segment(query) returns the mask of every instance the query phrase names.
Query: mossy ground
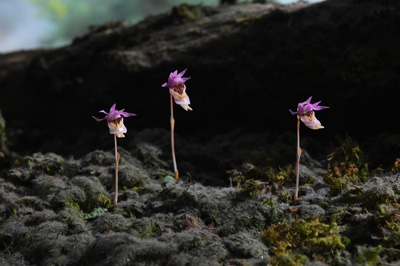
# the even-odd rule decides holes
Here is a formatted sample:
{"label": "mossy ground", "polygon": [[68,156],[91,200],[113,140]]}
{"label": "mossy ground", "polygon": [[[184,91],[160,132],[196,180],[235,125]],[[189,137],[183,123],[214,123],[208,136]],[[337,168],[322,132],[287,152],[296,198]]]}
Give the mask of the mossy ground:
{"label": "mossy ground", "polygon": [[[328,158],[327,164],[312,159],[304,149],[300,171],[301,182],[299,200],[293,203],[294,183],[294,166],[289,164],[279,167],[267,160],[259,160],[259,156],[250,156],[248,160],[224,177],[232,182],[232,186],[206,186],[194,181],[196,176],[183,175],[177,182],[167,164],[160,158],[161,150],[149,144],[138,146],[136,156],[121,148],[119,203],[114,207],[111,202],[113,195],[113,152],[95,151],[78,160],[64,158],[55,154],[35,154],[17,158],[11,168],[3,170],[0,181],[0,241],[1,265],[8,265],[174,265],[343,265],[355,264],[370,265],[400,263],[400,182],[395,182],[396,174],[376,175],[363,171],[366,162],[361,162],[359,146],[351,140],[346,140]],[[326,180],[332,173],[332,165],[341,165],[344,161],[345,165],[333,177],[346,179],[339,188]],[[341,156],[338,151],[347,151],[345,147],[352,151],[357,151],[357,156]],[[357,177],[354,182],[349,182],[349,172]]]}

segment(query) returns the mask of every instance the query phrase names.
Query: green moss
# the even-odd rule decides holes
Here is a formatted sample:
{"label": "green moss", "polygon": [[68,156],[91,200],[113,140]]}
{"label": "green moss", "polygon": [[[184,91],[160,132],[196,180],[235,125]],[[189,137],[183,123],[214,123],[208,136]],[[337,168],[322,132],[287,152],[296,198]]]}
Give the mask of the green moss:
{"label": "green moss", "polygon": [[[309,221],[301,220],[297,220],[292,223],[286,222],[275,225],[276,224],[271,225],[264,233],[264,240],[272,246],[271,251],[277,256],[276,259],[285,260],[292,265],[299,265],[303,262],[301,258],[295,255],[304,254],[315,257],[320,257],[331,258],[336,250],[344,249],[348,242],[348,240],[341,237],[338,232],[336,223],[330,225],[322,223],[317,219],[313,219]],[[288,248],[293,251],[288,252]]]}
{"label": "green moss", "polygon": [[239,198],[252,198],[256,197],[260,194],[262,190],[266,188],[264,183],[250,179],[252,180],[246,180],[242,185],[238,187],[237,191],[239,196]]}
{"label": "green moss", "polygon": [[383,249],[382,250],[382,246],[378,245],[380,246],[375,247],[357,246],[357,250],[356,257],[357,262],[362,263],[362,265],[374,265],[380,261],[381,259],[379,255]]}
{"label": "green moss", "polygon": [[106,195],[102,193],[99,193],[98,198],[98,202],[99,200],[100,205],[106,208],[109,208],[113,206],[111,199]]}
{"label": "green moss", "polygon": [[161,233],[161,229],[159,224],[157,223],[151,223],[149,226],[145,227],[138,231],[140,237],[144,238],[148,238],[153,236],[155,234],[159,234]]}
{"label": "green moss", "polygon": [[306,256],[299,254],[295,253],[291,250],[286,250],[286,249],[275,253],[275,255],[271,257],[270,264],[270,265],[275,266],[287,265],[288,266],[299,266],[304,265],[304,264],[309,262],[308,258]]}
{"label": "green moss", "polygon": [[80,209],[79,204],[75,202],[72,200],[66,199],[65,202],[67,208],[75,209],[79,211]]}
{"label": "green moss", "polygon": [[369,173],[368,166],[360,148],[357,143],[348,137],[342,141],[339,147],[334,150],[334,152],[329,155],[327,159],[328,163],[328,173],[324,177],[325,182],[329,184],[332,195],[338,195],[345,191],[350,187],[361,182],[365,183],[369,178]]}

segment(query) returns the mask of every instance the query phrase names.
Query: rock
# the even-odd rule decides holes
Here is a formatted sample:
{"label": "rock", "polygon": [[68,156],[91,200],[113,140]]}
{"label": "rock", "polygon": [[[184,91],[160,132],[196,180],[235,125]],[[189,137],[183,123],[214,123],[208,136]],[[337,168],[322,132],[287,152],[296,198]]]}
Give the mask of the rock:
{"label": "rock", "polygon": [[225,239],[224,242],[225,246],[234,254],[240,258],[255,258],[265,260],[266,263],[269,259],[268,250],[264,244],[260,241],[251,236],[249,233],[241,232],[230,236]]}
{"label": "rock", "polygon": [[2,115],[1,110],[0,112],[0,158],[2,158],[6,156],[9,152],[7,143],[6,128],[6,123]]}

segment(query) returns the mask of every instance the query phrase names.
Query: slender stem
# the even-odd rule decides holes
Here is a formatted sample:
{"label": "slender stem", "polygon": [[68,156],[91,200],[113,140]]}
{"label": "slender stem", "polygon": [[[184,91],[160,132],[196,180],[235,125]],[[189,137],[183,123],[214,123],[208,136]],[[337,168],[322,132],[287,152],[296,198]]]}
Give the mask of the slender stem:
{"label": "slender stem", "polygon": [[174,170],[175,175],[175,179],[178,179],[179,177],[179,172],[178,172],[176,160],[175,155],[174,138],[174,128],[175,122],[173,114],[173,97],[171,93],[170,92],[170,97],[171,115],[170,121],[171,125],[171,143],[172,155]]}
{"label": "slender stem", "polygon": [[297,149],[296,166],[296,189],[294,199],[296,202],[298,198],[299,182],[299,169],[301,152],[300,143],[300,119],[298,116],[297,127]]}
{"label": "slender stem", "polygon": [[116,205],[118,201],[118,173],[119,155],[117,149],[117,136],[118,135],[114,134],[115,153],[115,200],[114,198],[113,204]]}

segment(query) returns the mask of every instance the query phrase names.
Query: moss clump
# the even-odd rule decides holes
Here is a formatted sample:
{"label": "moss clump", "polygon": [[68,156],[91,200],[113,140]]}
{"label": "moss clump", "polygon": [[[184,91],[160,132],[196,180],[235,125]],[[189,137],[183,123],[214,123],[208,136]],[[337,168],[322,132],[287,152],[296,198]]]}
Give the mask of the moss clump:
{"label": "moss clump", "polygon": [[273,261],[276,261],[275,265],[299,265],[302,263],[306,262],[306,257],[298,254],[304,254],[316,258],[326,258],[327,261],[323,261],[324,263],[333,258],[334,252],[344,249],[347,244],[348,240],[340,236],[337,229],[337,225],[333,223],[329,225],[322,223],[321,223],[318,218],[308,221],[302,220],[297,220],[292,223],[286,222],[275,225],[276,224],[271,225],[264,233],[264,238],[273,248],[271,249],[274,254]]}
{"label": "moss clump", "polygon": [[105,207],[105,208],[109,208],[113,206],[111,199],[106,195],[102,193],[99,193],[98,196],[98,200],[99,204]]}
{"label": "moss clump", "polygon": [[72,200],[66,199],[65,202],[66,207],[69,208],[74,209],[79,211],[80,209],[79,204],[75,202]]}
{"label": "moss clump", "polygon": [[149,224],[148,225],[144,227],[139,230],[138,233],[141,238],[149,238],[155,235],[160,235],[161,233],[161,229],[160,225],[156,222],[153,223]]}
{"label": "moss clump", "polygon": [[266,189],[265,183],[263,183],[252,179],[250,180],[246,180],[242,185],[238,187],[237,191],[239,196],[239,198],[253,198],[258,196],[262,191],[262,190]]}
{"label": "moss clump", "polygon": [[226,172],[231,175],[230,179],[240,185],[239,190],[246,197],[246,190],[248,193],[247,198],[257,196],[262,189],[266,189],[270,191],[275,194],[279,194],[281,186],[287,183],[290,178],[290,175],[293,174],[292,167],[290,166],[286,166],[283,168],[263,167],[259,167],[254,165],[250,163],[244,163],[241,168],[241,171],[233,170]]}
{"label": "moss clump", "polygon": [[362,265],[376,265],[381,259],[379,255],[382,251],[382,246],[378,245],[380,246],[375,247],[357,246],[356,260],[358,263],[362,263]]}
{"label": "moss clump", "polygon": [[377,216],[378,224],[381,229],[383,236],[383,243],[382,243],[384,247],[400,249],[400,204],[396,203],[391,204],[382,204],[378,206],[378,211],[376,215]]}
{"label": "moss clump", "polygon": [[328,173],[324,177],[325,182],[329,184],[331,192],[331,195],[338,195],[345,191],[350,187],[361,182],[366,182],[369,178],[368,164],[366,163],[364,158],[363,158],[361,150],[357,143],[348,137],[343,141],[339,147],[334,150],[334,152],[329,155],[327,159],[328,163]]}

